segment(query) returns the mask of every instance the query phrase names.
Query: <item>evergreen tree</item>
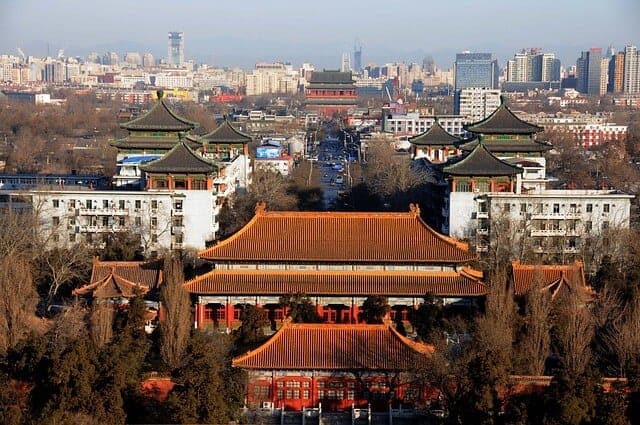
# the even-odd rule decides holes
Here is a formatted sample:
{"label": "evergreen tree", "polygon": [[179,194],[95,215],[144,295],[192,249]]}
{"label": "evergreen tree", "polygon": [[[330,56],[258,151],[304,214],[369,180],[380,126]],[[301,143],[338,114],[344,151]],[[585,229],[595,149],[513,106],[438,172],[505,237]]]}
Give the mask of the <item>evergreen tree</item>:
{"label": "evergreen tree", "polygon": [[237,352],[240,353],[257,346],[263,342],[266,338],[263,328],[269,324],[267,312],[263,309],[254,305],[245,305],[241,316],[242,324],[233,333],[237,347],[238,347]]}
{"label": "evergreen tree", "polygon": [[410,319],[412,324],[415,329],[418,336],[421,340],[428,342],[433,342],[437,332],[442,332],[443,322],[443,310],[442,301],[436,298],[431,294],[426,294],[417,310],[413,310]]}
{"label": "evergreen tree", "polygon": [[191,324],[190,303],[189,296],[183,287],[184,277],[182,263],[174,259],[165,259],[165,278],[160,295],[165,318],[160,323],[161,347],[161,354],[166,364],[171,368],[176,368],[182,359],[182,356],[190,334]]}
{"label": "evergreen tree", "polygon": [[372,295],[366,298],[362,306],[359,316],[359,320],[369,324],[382,324],[383,320],[390,310],[386,297]]}
{"label": "evergreen tree", "polygon": [[230,354],[231,343],[228,336],[220,334],[209,335],[198,331],[194,331],[185,351],[185,362],[176,372],[175,380],[177,384],[169,398],[168,405],[171,421],[179,423],[225,423],[237,417],[243,398],[241,389],[243,382],[237,377],[238,372],[231,371],[230,366],[231,359]]}
{"label": "evergreen tree", "polygon": [[318,314],[315,306],[309,297],[301,293],[294,294],[290,294],[280,297],[280,305],[288,310],[288,315],[294,323],[318,323],[322,322],[322,318]]}

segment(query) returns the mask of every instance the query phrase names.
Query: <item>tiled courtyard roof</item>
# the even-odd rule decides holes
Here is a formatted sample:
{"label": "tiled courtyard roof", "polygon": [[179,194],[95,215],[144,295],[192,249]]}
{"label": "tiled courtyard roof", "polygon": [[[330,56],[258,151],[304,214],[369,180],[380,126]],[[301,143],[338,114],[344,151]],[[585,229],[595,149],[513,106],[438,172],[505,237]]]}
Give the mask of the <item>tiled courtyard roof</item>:
{"label": "tiled courtyard roof", "polygon": [[429,227],[420,217],[418,206],[411,206],[411,212],[400,213],[326,212],[266,211],[265,205],[260,205],[251,221],[231,237],[199,253],[203,259],[226,261],[291,261],[369,263],[464,263],[475,259],[467,245],[440,234]]}
{"label": "tiled courtyard roof", "polygon": [[522,295],[529,291],[534,285],[539,287],[542,290],[547,290],[552,292],[554,296],[562,290],[588,290],[584,274],[583,262],[577,261],[573,264],[562,265],[558,264],[549,265],[535,264],[522,264],[517,260],[512,263],[513,273],[514,295]]}
{"label": "tiled courtyard roof", "polygon": [[163,280],[162,267],[163,269],[163,262],[158,260],[154,261],[101,261],[96,258],[93,263],[92,275],[90,280],[90,284],[94,283],[103,279],[109,275],[113,274],[131,282],[153,289],[159,287]]}
{"label": "tiled courtyard roof", "polygon": [[467,154],[459,160],[456,158],[453,163],[444,166],[443,171],[447,174],[451,175],[474,176],[511,176],[522,173],[523,169],[503,161],[492,154],[484,145],[484,143],[479,143],[472,152]]}
{"label": "tiled courtyard roof", "polygon": [[216,171],[216,166],[212,163],[208,161],[188,147],[185,141],[180,141],[168,152],[160,158],[140,166],[143,171],[150,173],[195,173],[208,174]]}
{"label": "tiled courtyard roof", "polygon": [[457,137],[452,135],[442,128],[437,119],[436,119],[435,123],[426,131],[418,135],[409,138],[409,143],[420,146],[439,146],[454,145],[462,140]]}
{"label": "tiled courtyard roof", "polygon": [[483,120],[463,126],[466,130],[478,134],[531,134],[540,132],[544,130],[543,128],[526,122],[517,117],[506,105],[503,101],[499,107],[491,114]]}
{"label": "tiled courtyard roof", "polygon": [[392,296],[406,296],[421,297],[428,293],[443,297],[475,297],[487,295],[487,287],[481,280],[481,273],[464,268],[459,272],[447,272],[431,271],[427,272],[397,271],[328,271],[306,270],[214,270],[184,283],[185,289],[192,294],[207,295],[280,295],[291,293],[303,293],[310,296],[325,296],[329,295],[346,296],[367,296],[371,295]]}
{"label": "tiled courtyard roof", "polygon": [[252,140],[251,136],[245,134],[233,127],[229,121],[225,118],[223,122],[211,132],[201,137],[210,144],[243,144],[251,142]]}
{"label": "tiled courtyard roof", "polygon": [[375,325],[295,324],[286,324],[264,344],[255,350],[233,359],[233,366],[250,369],[334,370],[389,370],[396,371],[409,369],[415,366],[415,359],[419,356],[425,356],[433,352],[433,347],[414,342],[400,335],[389,324]]}

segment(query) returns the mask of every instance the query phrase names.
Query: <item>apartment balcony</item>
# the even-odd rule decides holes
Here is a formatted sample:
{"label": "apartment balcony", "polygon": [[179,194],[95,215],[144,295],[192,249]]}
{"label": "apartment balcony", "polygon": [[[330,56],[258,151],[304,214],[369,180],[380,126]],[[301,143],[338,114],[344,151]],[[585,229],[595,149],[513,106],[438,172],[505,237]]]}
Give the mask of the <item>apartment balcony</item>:
{"label": "apartment balcony", "polygon": [[478,229],[477,230],[477,235],[488,235],[489,233],[489,229],[485,228],[480,228]]}
{"label": "apartment balcony", "polygon": [[182,209],[175,209],[171,211],[174,216],[183,216],[184,214],[184,210]]}
{"label": "apartment balcony", "polygon": [[478,219],[486,218],[485,219],[489,218],[489,213],[486,211],[478,211],[476,216],[477,216]]}
{"label": "apartment balcony", "polygon": [[185,248],[185,244],[183,243],[173,242],[171,245],[171,249],[174,250],[184,249]]}
{"label": "apartment balcony", "polygon": [[566,230],[562,229],[532,229],[530,232],[530,236],[565,236],[566,234]]}
{"label": "apartment balcony", "polygon": [[179,226],[172,226],[171,231],[171,232],[173,235],[177,235],[184,234],[185,230],[185,226],[181,225]]}
{"label": "apartment balcony", "polygon": [[532,213],[531,216],[532,219],[555,219],[559,220],[572,219],[579,219],[582,215],[580,211],[570,211],[568,212],[558,213],[542,212]]}
{"label": "apartment balcony", "polygon": [[476,252],[488,252],[488,246],[477,246],[476,248]]}
{"label": "apartment balcony", "polygon": [[130,212],[128,209],[106,208],[79,208],[79,215],[95,216],[99,215],[102,216],[106,215],[111,216],[128,216]]}
{"label": "apartment balcony", "polygon": [[563,250],[564,253],[574,254],[579,252],[579,249],[576,247],[567,247],[563,248]]}

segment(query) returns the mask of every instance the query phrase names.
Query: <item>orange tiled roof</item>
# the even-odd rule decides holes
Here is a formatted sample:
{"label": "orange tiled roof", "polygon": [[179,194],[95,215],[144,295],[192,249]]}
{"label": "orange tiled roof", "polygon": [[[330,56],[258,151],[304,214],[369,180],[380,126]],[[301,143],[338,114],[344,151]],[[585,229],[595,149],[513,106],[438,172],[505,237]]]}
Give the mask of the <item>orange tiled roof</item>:
{"label": "orange tiled roof", "polygon": [[429,227],[420,217],[418,206],[411,205],[411,212],[399,213],[266,211],[263,204],[256,207],[256,213],[252,220],[233,236],[199,253],[202,258],[212,260],[259,261],[369,262],[463,263],[475,259],[467,245],[440,234]]}
{"label": "orange tiled roof", "polygon": [[397,296],[422,296],[429,292],[437,296],[459,296],[470,297],[487,295],[487,286],[480,280],[481,276],[475,275],[465,268],[461,272],[367,271],[328,271],[306,270],[224,270],[216,269],[184,283],[186,291],[195,294],[215,294],[224,295],[228,294],[247,295],[281,295],[289,293],[304,293],[308,295],[342,295],[363,296],[374,295]]}
{"label": "orange tiled roof", "polygon": [[233,359],[233,366],[250,369],[338,370],[405,370],[415,366],[415,356],[426,355],[433,352],[433,347],[417,343],[400,335],[389,324],[375,325],[301,324],[287,323],[265,343],[255,350]]}
{"label": "orange tiled roof", "polygon": [[128,280],[115,274],[113,270],[110,274],[101,279],[84,286],[73,291],[73,295],[91,295],[95,298],[131,298],[139,294],[147,293],[150,288]]}
{"label": "orange tiled roof", "polygon": [[583,266],[583,262],[577,261],[573,264],[563,265],[557,265],[521,264],[518,259],[512,262],[513,273],[514,291],[514,295],[521,295],[527,292],[538,278],[542,280],[540,284],[544,290],[552,291],[554,297],[564,288],[571,290],[578,288],[587,289]]}
{"label": "orange tiled roof", "polygon": [[163,262],[159,260],[153,261],[101,261],[94,257],[92,274],[90,284],[103,279],[111,273],[129,281],[152,289],[156,288],[162,283],[163,279],[162,270],[163,266]]}

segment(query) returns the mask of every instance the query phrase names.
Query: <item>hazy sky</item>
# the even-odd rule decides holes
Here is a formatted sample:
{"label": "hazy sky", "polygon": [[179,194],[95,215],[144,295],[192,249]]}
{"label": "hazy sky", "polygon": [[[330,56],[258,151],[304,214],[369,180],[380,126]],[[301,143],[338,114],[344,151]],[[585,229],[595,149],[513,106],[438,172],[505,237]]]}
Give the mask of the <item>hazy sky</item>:
{"label": "hazy sky", "polygon": [[640,45],[640,0],[489,0],[427,0],[383,1],[319,0],[315,1],[267,0],[212,1],[208,0],[0,0],[0,53],[15,53],[18,45],[29,55],[44,56],[48,49],[53,56],[61,48],[70,56],[82,56],[91,51],[103,52],[113,50],[121,54],[127,51],[151,51],[157,58],[167,56],[167,31],[184,31],[186,58],[219,66],[251,67],[258,61],[289,61],[297,65],[306,60],[318,66],[338,68],[342,51],[352,51],[356,38],[362,46],[364,64],[391,61],[421,61],[425,55],[432,55],[441,67],[450,67],[457,52],[464,50],[493,52],[502,63],[517,50],[526,47],[538,47],[557,54],[564,63],[574,63],[580,51],[593,47],[607,47],[610,43],[619,49],[630,43]]}

